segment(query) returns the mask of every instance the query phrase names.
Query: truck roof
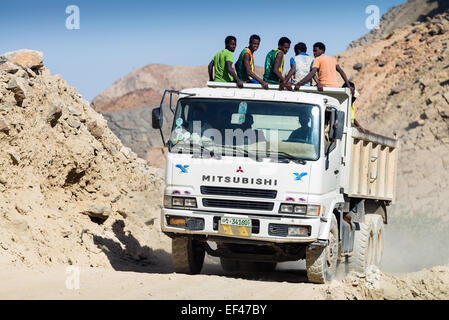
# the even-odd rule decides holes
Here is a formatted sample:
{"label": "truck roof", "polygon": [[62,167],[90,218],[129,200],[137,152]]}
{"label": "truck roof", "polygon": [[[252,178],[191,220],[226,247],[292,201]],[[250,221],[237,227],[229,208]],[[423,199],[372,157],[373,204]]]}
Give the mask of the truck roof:
{"label": "truck roof", "polygon": [[323,92],[318,92],[317,87],[301,87],[299,91],[289,91],[287,90],[279,91],[279,85],[270,85],[268,90],[264,89],[258,84],[244,84],[244,88],[238,88],[236,83],[210,82],[209,81],[206,88],[187,88],[182,90],[180,97],[185,97],[189,94],[195,94],[195,97],[208,98],[206,97],[236,99],[244,99],[257,100],[274,101],[297,102],[316,104],[321,103],[324,96],[329,104],[338,106],[350,97],[350,90],[346,88],[331,88],[325,87]]}

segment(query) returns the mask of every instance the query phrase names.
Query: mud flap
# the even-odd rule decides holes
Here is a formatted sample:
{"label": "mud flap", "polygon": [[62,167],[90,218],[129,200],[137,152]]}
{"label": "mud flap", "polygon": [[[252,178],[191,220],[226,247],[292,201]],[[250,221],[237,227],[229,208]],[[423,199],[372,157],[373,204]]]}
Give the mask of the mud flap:
{"label": "mud flap", "polygon": [[341,221],[341,238],[342,242],[341,247],[342,252],[340,253],[343,255],[350,253],[353,251],[354,244],[355,228],[342,219]]}

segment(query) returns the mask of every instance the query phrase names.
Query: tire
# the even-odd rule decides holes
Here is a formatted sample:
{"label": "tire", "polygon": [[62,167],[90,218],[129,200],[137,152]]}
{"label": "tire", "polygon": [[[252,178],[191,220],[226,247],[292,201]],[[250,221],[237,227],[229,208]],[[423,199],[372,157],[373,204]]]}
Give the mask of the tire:
{"label": "tire", "polygon": [[205,250],[202,246],[198,241],[187,236],[180,236],[172,239],[172,260],[174,269],[176,273],[191,274],[200,274],[204,261],[205,255]]}
{"label": "tire", "polygon": [[384,224],[382,216],[381,216],[377,214],[373,214],[371,215],[367,215],[368,221],[373,225],[374,231],[375,242],[374,251],[375,249],[374,255],[374,259],[373,264],[377,266],[378,267],[380,267],[382,260],[384,248],[384,239],[385,231]]}
{"label": "tire", "polygon": [[364,274],[369,265],[374,264],[375,248],[375,233],[373,224],[371,220],[370,215],[366,215],[364,223],[359,223],[361,229],[355,231],[354,246],[352,255],[348,257],[348,271],[353,271]]}
{"label": "tire", "polygon": [[310,250],[309,247],[306,252],[306,263],[307,275],[309,282],[320,284],[329,283],[333,278],[336,273],[339,253],[339,238],[337,221],[335,215],[332,215],[330,231],[329,232],[329,242],[327,247]]}

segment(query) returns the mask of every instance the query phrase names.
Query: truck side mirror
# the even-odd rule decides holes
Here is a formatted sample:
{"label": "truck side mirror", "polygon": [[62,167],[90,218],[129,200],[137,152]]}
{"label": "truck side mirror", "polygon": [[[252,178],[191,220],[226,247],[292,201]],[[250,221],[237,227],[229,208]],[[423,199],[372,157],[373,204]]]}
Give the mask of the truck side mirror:
{"label": "truck side mirror", "polygon": [[333,137],[331,138],[341,140],[343,137],[344,128],[345,118],[345,113],[342,111],[336,111],[335,120],[334,124]]}
{"label": "truck side mirror", "polygon": [[159,106],[158,108],[154,108],[152,111],[152,125],[153,129],[161,129],[163,124],[163,119],[161,113],[161,109]]}

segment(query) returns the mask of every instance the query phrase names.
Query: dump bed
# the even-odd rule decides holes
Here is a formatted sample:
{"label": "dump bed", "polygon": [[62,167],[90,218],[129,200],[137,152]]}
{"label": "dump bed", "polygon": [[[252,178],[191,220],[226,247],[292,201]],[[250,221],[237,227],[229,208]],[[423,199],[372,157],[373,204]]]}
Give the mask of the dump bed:
{"label": "dump bed", "polygon": [[368,198],[390,201],[394,202],[395,196],[396,172],[398,159],[398,140],[386,137],[369,132],[362,132],[353,127],[351,131],[349,146],[352,152],[349,167],[349,188],[345,191],[349,197]]}

